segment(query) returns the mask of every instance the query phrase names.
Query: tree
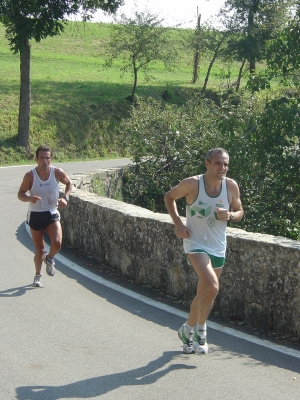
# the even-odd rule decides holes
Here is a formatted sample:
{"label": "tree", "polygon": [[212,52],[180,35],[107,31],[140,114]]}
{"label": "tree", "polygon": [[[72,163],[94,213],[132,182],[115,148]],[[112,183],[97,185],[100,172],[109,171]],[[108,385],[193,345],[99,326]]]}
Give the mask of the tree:
{"label": "tree", "polygon": [[270,87],[270,81],[274,78],[279,77],[282,84],[291,86],[292,85],[299,89],[300,77],[299,71],[300,69],[300,60],[299,56],[300,52],[300,9],[299,7],[293,18],[289,20],[285,27],[284,27],[275,40],[271,40],[268,44],[268,48],[267,69],[262,71],[249,77],[248,86],[253,92]]}
{"label": "tree", "polygon": [[132,17],[128,17],[124,14],[117,18],[110,37],[107,47],[107,60],[106,65],[110,67],[117,58],[122,59],[122,65],[121,69],[123,73],[131,71],[133,78],[133,85],[131,95],[127,97],[129,101],[134,101],[138,78],[138,71],[143,71],[145,79],[153,78],[149,72],[150,64],[156,61],[162,61],[166,68],[172,69],[176,59],[176,52],[170,42],[168,34],[171,28],[163,27],[162,24],[164,20],[159,18],[158,14],[152,14],[147,8],[141,12],[135,9]]}
{"label": "tree", "polygon": [[[132,156],[133,166],[126,169],[125,176],[124,195],[127,202],[144,207],[156,212],[165,212],[165,205],[163,201],[163,194],[185,177],[197,174],[208,148],[215,147],[215,143],[221,143],[216,135],[217,134],[220,115],[217,107],[212,101],[201,99],[194,99],[179,107],[174,104],[166,103],[151,99],[140,99],[138,107],[132,107],[131,118],[123,119],[120,130],[124,137],[124,143],[128,153]],[[180,201],[179,211],[184,215],[185,203]]]}
{"label": "tree", "polygon": [[198,73],[200,56],[201,42],[202,42],[201,37],[201,24],[200,26],[201,18],[201,13],[199,16],[198,11],[198,7],[197,10],[197,26],[194,32],[194,34],[192,38],[192,48],[193,46],[195,52],[194,56],[193,71],[193,76],[192,83],[194,84],[197,82],[198,78]]}
{"label": "tree", "polygon": [[0,21],[6,28],[6,35],[12,52],[20,54],[20,88],[19,117],[17,143],[21,146],[29,150],[30,110],[30,100],[31,96],[30,79],[30,40],[33,39],[37,42],[50,36],[55,36],[63,32],[68,16],[80,13],[84,20],[89,20],[93,14],[98,9],[111,13],[115,12],[118,7],[122,4],[123,0],[16,0],[2,0],[0,4]]}
{"label": "tree", "polygon": [[229,32],[225,31],[219,31],[213,28],[202,28],[202,33],[203,41],[205,45],[208,52],[211,53],[212,57],[210,61],[206,75],[203,86],[201,90],[200,95],[201,96],[203,95],[206,89],[209,77],[214,63],[219,56],[224,55],[225,45],[229,35]]}
{"label": "tree", "polygon": [[286,27],[282,30],[278,38],[270,43],[270,51],[273,56],[268,59],[268,69],[276,76],[281,76],[284,82],[293,82],[297,85],[299,85],[299,80],[300,60],[299,56],[300,52],[300,9],[299,7],[294,18],[290,20]]}
{"label": "tree", "polygon": [[291,6],[295,4],[295,0],[226,0],[224,7],[219,14],[223,17],[223,22],[227,29],[240,34],[240,39],[237,45],[241,61],[245,58],[249,61],[250,72],[253,73],[256,69],[256,62],[264,58],[266,45],[267,41],[276,37],[276,36],[286,20],[287,13]]}

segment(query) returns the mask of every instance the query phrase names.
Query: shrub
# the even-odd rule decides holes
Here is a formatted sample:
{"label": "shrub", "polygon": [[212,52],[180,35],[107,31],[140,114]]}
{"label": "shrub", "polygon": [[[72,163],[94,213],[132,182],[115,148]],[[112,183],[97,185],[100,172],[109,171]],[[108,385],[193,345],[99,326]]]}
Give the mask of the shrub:
{"label": "shrub", "polygon": [[[250,231],[284,236],[293,239],[300,239],[300,212],[297,206],[300,189],[298,175],[300,164],[299,135],[300,130],[299,99],[282,97],[268,101],[259,98],[241,99],[235,104],[224,102],[219,107],[213,102],[203,99],[195,99],[180,107],[153,100],[140,101],[137,107],[133,108],[131,118],[122,123],[121,129],[127,152],[131,154],[134,165],[126,169],[125,176],[124,194],[126,201],[149,209],[156,212],[166,212],[163,197],[167,191],[185,177],[205,172],[204,161],[206,152],[212,147],[223,147],[230,153],[230,167],[228,175],[237,181],[240,187],[242,200],[245,211],[245,217],[237,226]],[[185,203],[183,199],[177,203],[180,214],[184,215]]]}
{"label": "shrub", "polygon": [[[209,148],[219,146],[222,139],[218,127],[218,109],[213,102],[206,100],[193,100],[180,107],[151,99],[140,101],[138,107],[132,109],[132,118],[123,122],[122,133],[125,137],[126,151],[133,156],[134,167],[126,169],[125,178],[125,190],[127,199],[131,202],[157,212],[166,212],[163,196],[167,191],[185,177],[204,172],[204,163],[205,155]],[[184,213],[184,205],[182,202],[179,207],[182,214]]]}

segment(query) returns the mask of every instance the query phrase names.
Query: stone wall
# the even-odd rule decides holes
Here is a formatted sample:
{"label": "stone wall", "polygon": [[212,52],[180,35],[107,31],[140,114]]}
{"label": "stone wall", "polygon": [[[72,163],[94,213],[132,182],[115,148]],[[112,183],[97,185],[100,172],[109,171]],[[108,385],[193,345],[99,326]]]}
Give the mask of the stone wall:
{"label": "stone wall", "polygon": [[[187,263],[182,247],[182,241],[175,236],[173,223],[168,214],[158,214],[145,209],[91,193],[79,188],[84,188],[92,191],[93,173],[86,175],[77,175],[72,177],[74,188],[67,208],[61,212],[64,241],[74,248],[79,249],[101,261],[105,261],[113,268],[141,283],[150,285],[176,297],[190,301],[196,293],[197,278],[192,268]],[[243,230],[229,227],[227,236],[228,240],[227,261],[221,279],[221,288],[214,305],[214,311],[225,317],[246,322],[252,326],[260,327],[287,334],[300,336],[300,242],[274,236],[250,233]],[[103,174],[101,179],[106,180],[108,175]]]}

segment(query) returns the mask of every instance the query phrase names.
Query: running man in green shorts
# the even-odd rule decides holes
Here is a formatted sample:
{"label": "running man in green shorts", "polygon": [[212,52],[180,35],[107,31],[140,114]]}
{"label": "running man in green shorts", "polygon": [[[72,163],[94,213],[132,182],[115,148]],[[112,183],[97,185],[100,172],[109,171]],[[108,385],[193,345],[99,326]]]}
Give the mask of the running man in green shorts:
{"label": "running man in green shorts", "polygon": [[[178,331],[178,335],[183,343],[183,351],[189,353],[206,354],[208,351],[206,322],[219,289],[219,279],[225,262],[226,242],[226,229],[228,221],[239,222],[243,217],[244,213],[240,197],[239,187],[235,181],[226,177],[229,164],[229,156],[226,150],[219,148],[214,148],[207,153],[205,162],[206,170],[205,174],[183,179],[180,183],[165,194],[164,198],[167,209],[175,225],[175,232],[178,237],[183,239],[184,250],[199,279],[197,293],[190,306],[190,312],[187,320]],[[177,211],[176,199],[186,197],[186,226],[182,221]]]}

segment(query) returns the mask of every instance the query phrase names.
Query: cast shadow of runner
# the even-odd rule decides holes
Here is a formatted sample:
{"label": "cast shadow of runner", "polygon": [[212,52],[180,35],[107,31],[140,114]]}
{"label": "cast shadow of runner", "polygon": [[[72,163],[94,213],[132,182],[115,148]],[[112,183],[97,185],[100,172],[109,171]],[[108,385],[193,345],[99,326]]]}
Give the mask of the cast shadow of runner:
{"label": "cast shadow of runner", "polygon": [[33,286],[29,284],[24,286],[12,288],[1,291],[0,292],[0,297],[18,297],[23,295],[28,291],[32,290],[36,290],[38,288],[33,287]]}
{"label": "cast shadow of runner", "polygon": [[[179,355],[181,360],[184,359],[182,352],[174,351],[165,351],[163,355],[156,360],[150,362],[145,366],[136,369],[118,373],[96,377],[60,386],[24,386],[16,388],[16,398],[19,400],[54,400],[72,398],[93,398],[100,396],[124,386],[144,385],[148,385],[152,384],[172,371],[183,369],[187,370],[196,368],[196,366],[187,365],[182,363],[167,365],[174,358]],[[164,366],[165,368],[161,370]]]}
{"label": "cast shadow of runner", "polygon": [[26,221],[22,221],[22,223],[17,227],[15,235],[17,240],[24,246],[30,250],[34,253],[34,247],[33,242],[30,235],[29,236],[26,230]]}

